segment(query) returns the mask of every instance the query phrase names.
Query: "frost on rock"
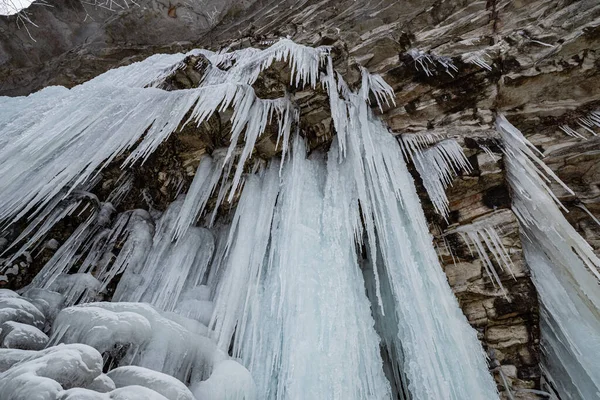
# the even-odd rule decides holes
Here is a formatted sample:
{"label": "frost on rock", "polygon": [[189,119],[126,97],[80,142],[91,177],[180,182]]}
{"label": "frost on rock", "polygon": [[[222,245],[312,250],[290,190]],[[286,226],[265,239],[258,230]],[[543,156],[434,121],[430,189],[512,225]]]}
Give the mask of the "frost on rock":
{"label": "frost on rock", "polygon": [[430,148],[423,151],[414,153],[414,164],[420,176],[437,213],[447,218],[449,213],[449,202],[445,192],[446,188],[452,185],[452,180],[462,172],[470,172],[472,168],[461,147],[454,139],[446,139],[439,142]]}
{"label": "frost on rock", "polygon": [[513,193],[512,208],[517,216],[523,237],[522,242],[525,259],[531,270],[533,282],[539,294],[541,306],[541,346],[544,357],[542,365],[545,374],[559,393],[566,398],[596,398],[600,392],[600,370],[596,367],[600,356],[600,290],[600,261],[589,244],[577,232],[564,217],[560,210],[561,204],[548,185],[551,178],[568,190],[566,186],[543,162],[536,153],[537,149],[503,116],[499,116],[496,123],[503,140],[508,181]]}

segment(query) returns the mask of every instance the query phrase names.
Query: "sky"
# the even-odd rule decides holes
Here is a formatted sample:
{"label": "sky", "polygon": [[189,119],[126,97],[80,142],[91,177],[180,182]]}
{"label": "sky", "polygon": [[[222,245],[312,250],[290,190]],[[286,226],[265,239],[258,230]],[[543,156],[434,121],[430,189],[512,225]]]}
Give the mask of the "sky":
{"label": "sky", "polygon": [[0,15],[10,15],[15,14],[22,9],[28,7],[34,0],[0,0]]}

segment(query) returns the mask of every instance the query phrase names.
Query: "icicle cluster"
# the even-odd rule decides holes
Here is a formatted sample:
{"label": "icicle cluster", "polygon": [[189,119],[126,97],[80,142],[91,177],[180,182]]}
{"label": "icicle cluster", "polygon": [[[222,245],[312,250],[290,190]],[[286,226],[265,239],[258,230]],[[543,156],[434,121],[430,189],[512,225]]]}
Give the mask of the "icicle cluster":
{"label": "icicle cluster", "polygon": [[415,69],[419,70],[419,68],[428,76],[434,76],[438,65],[442,67],[449,76],[454,77],[452,71],[458,72],[458,68],[454,64],[450,57],[440,56],[433,53],[428,53],[422,50],[416,49],[411,49],[406,53],[413,58]]}
{"label": "icicle cluster", "polygon": [[[594,136],[598,135],[594,129],[600,128],[600,111],[592,111],[585,116],[577,119],[577,125],[585,131],[590,134]],[[583,139],[587,139],[587,137],[583,135],[576,130],[572,128],[568,125],[561,125],[559,127],[561,131],[570,136]]]}
{"label": "icicle cluster", "polygon": [[469,52],[471,53],[466,53],[462,55],[462,60],[466,63],[470,63],[475,65],[485,70],[492,71],[492,68],[489,63],[490,58],[486,50],[484,50]]}
{"label": "icicle cluster", "polygon": [[[370,110],[369,99],[374,98],[380,108],[394,102],[392,87],[362,69],[362,88],[354,93],[334,70],[328,47],[313,49],[283,39],[267,49],[219,53],[197,50],[184,55],[154,56],[146,61],[114,70],[73,89],[50,88],[25,98],[0,100],[0,221],[8,224],[26,217],[32,220],[22,239],[29,239],[20,253],[35,245],[61,219],[83,209],[87,217],[44,267],[24,293],[28,298],[59,296],[61,305],[46,300],[49,318],[21,299],[5,301],[7,319],[40,327],[52,318],[48,349],[29,356],[11,354],[0,380],[7,394],[18,389],[10,381],[40,383],[31,392],[46,390],[54,398],[128,398],[135,387],[144,399],[178,398],[187,400],[386,399],[399,396],[422,399],[499,398],[480,344],[461,311],[438,262],[414,185],[396,140]],[[125,175],[105,202],[77,190],[93,187],[100,170],[127,152],[123,167],[131,168],[143,161],[185,123],[201,123],[225,109],[232,109],[230,146],[222,153],[202,157],[190,189],[161,213],[134,209],[117,215],[115,205],[124,198],[131,184]],[[328,92],[333,122],[338,137],[327,155],[316,152],[307,159],[305,143],[298,133],[291,135],[300,113],[288,96],[270,101],[257,98],[251,86],[262,71],[279,61],[291,67],[291,84],[299,87],[321,83]],[[414,156],[425,172],[444,184],[468,164],[456,141],[448,140]],[[164,78],[178,69],[187,55],[203,55],[209,62],[200,88],[167,92],[158,88]],[[243,174],[259,137],[270,123],[276,123],[282,158]],[[231,221],[216,219],[216,210],[225,199],[232,200],[241,193]],[[97,302],[121,274],[110,303]],[[434,60],[447,69],[456,69],[448,58]],[[47,373],[49,364],[65,365],[54,375]],[[364,243],[369,267],[360,271]],[[209,217],[207,203],[216,196],[216,205]],[[197,225],[203,216],[210,230]],[[25,336],[30,330],[11,327]],[[102,363],[111,371],[101,374]],[[380,339],[386,349],[381,357]],[[227,355],[229,349],[238,362]]]}
{"label": "icicle cluster", "polygon": [[561,204],[548,185],[550,178],[569,190],[566,186],[543,162],[537,154],[537,149],[503,116],[499,116],[496,123],[503,140],[508,181],[513,192],[512,207],[518,219],[523,237],[522,241],[525,258],[531,270],[533,281],[538,291],[541,304],[541,327],[544,373],[562,397],[587,399],[597,398],[600,391],[600,372],[597,367],[597,362],[600,357],[600,270],[600,261],[591,247],[566,220],[560,210]]}
{"label": "icicle cluster", "polygon": [[449,202],[445,192],[446,188],[452,184],[453,179],[462,172],[470,172],[472,168],[465,155],[460,145],[453,139],[445,139],[426,150],[415,152],[413,156],[414,164],[419,174],[423,181],[423,184],[432,202],[437,213],[447,218],[449,211]]}
{"label": "icicle cluster", "polygon": [[[444,236],[454,233],[459,234],[468,247],[473,256],[472,246],[474,247],[479,259],[482,261],[486,272],[492,283],[497,288],[508,298],[508,294],[502,283],[495,266],[494,262],[505,272],[510,274],[514,278],[513,270],[514,266],[507,250],[503,244],[499,234],[498,229],[489,218],[493,218],[493,215],[480,221],[477,221],[467,225],[463,225],[455,229],[447,231]],[[488,254],[492,255],[491,259]]]}

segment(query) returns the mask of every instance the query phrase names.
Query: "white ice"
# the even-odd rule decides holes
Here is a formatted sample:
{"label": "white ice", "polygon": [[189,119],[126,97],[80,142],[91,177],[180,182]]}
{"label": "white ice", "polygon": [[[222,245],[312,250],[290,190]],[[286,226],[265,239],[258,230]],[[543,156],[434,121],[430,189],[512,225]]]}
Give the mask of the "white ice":
{"label": "white ice", "polygon": [[541,306],[541,345],[544,356],[542,363],[543,370],[561,396],[570,399],[589,399],[598,397],[600,390],[600,371],[597,367],[600,351],[600,260],[594,253],[592,248],[564,217],[560,209],[562,205],[549,187],[550,178],[562,185],[564,189],[571,193],[570,189],[548,168],[538,156],[536,148],[503,116],[499,116],[496,123],[497,129],[502,134],[508,182],[512,190],[512,208],[518,219],[521,230],[524,255],[532,274],[532,280],[539,294]]}

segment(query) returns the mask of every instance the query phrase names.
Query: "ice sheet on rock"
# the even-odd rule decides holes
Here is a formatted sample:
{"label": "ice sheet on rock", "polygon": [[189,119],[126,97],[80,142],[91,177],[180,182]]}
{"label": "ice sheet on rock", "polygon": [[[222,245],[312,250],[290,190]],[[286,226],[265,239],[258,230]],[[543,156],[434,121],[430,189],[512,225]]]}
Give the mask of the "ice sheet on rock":
{"label": "ice sheet on rock", "polygon": [[31,350],[12,349],[0,348],[0,373],[4,372],[10,368],[14,365],[20,362],[24,359],[29,357],[32,355],[37,353],[37,351]]}
{"label": "ice sheet on rock", "polygon": [[[283,172],[283,186],[278,198],[272,224],[255,224],[261,237],[270,233],[271,241],[255,290],[253,280],[234,283],[239,286],[248,285],[250,305],[246,307],[247,319],[238,324],[236,336],[241,333],[240,356],[254,377],[259,395],[267,399],[312,399],[316,398],[371,399],[388,399],[389,385],[383,375],[377,337],[373,329],[371,316],[362,281],[355,258],[353,225],[358,223],[357,209],[347,209],[352,203],[351,194],[344,192],[345,182],[334,176],[327,180],[325,163],[322,155],[316,155],[314,160],[306,159],[304,142],[297,135],[292,146],[292,155]],[[245,187],[243,196],[260,195],[259,186],[251,184]],[[254,214],[253,210],[241,209],[240,230],[247,213]],[[246,276],[239,274],[222,277],[243,280]],[[234,245],[230,252],[249,244],[242,242]],[[330,162],[331,168],[337,166],[337,159]],[[345,206],[337,208],[338,199]],[[205,392],[194,390],[199,397]],[[219,319],[219,308],[214,314]]]}
{"label": "ice sheet on rock", "polygon": [[83,343],[92,347],[102,353],[108,352],[117,347],[133,346],[137,349],[149,341],[152,335],[150,322],[145,317],[134,312],[114,312],[96,306],[82,307],[76,307],[64,308],[56,317],[51,337],[51,344],[65,343],[69,344],[76,343]]}
{"label": "ice sheet on rock", "polygon": [[0,346],[6,348],[32,350],[40,350],[45,347],[49,340],[48,336],[34,326],[12,321],[7,321],[0,325]]}
{"label": "ice sheet on rock", "polygon": [[80,86],[81,88],[85,85],[94,86],[102,86],[109,85],[117,87],[128,87],[135,88],[154,87],[160,84],[166,78],[182,66],[183,62],[187,56],[196,54],[193,50],[185,54],[181,53],[169,54],[155,54],[141,61],[123,67],[112,69],[101,75]]}
{"label": "ice sheet on rock", "polygon": [[209,326],[214,310],[214,304],[212,301],[191,299],[185,299],[179,301],[174,311],[176,313],[185,317],[196,320],[204,325]]}
{"label": "ice sheet on rock", "polygon": [[469,173],[472,168],[461,147],[454,139],[445,139],[426,150],[414,154],[414,164],[420,176],[437,213],[447,218],[449,211],[449,201],[446,195],[445,191],[447,187],[452,185],[453,179],[463,171]]}
{"label": "ice sheet on rock", "polygon": [[600,285],[600,260],[594,253],[592,248],[564,217],[560,209],[561,204],[549,187],[549,177],[571,192],[535,153],[535,147],[503,116],[499,116],[495,124],[503,139],[507,177],[512,193],[512,208],[518,219],[522,235],[522,241],[525,258],[531,270],[533,282],[539,294],[541,306],[541,333],[544,358],[542,366],[562,397],[584,399],[597,397],[600,390],[600,372],[596,366],[600,355]]}
{"label": "ice sheet on rock", "polygon": [[238,363],[230,360],[225,360],[216,365],[209,379],[198,383],[192,386],[191,389],[196,399],[209,400],[256,400],[263,397],[257,395],[257,390],[251,375],[248,371]]}
{"label": "ice sheet on rock", "polygon": [[132,366],[123,366],[109,371],[107,375],[113,381],[117,388],[135,385],[146,387],[164,396],[169,400],[196,400],[188,388],[180,381],[168,375],[142,367]]}
{"label": "ice sheet on rock", "polygon": [[89,385],[102,371],[102,358],[98,351],[88,346],[81,344],[73,344],[71,345],[61,345],[30,353],[19,362],[0,374],[0,392],[4,398],[15,400],[29,400],[33,399],[46,400],[55,400],[64,389]]}
{"label": "ice sheet on rock", "polygon": [[[121,214],[113,226],[107,245],[102,250],[100,259],[102,262],[96,266],[96,275],[101,283],[100,291],[104,291],[113,278],[129,269],[132,273],[139,272],[146,259],[149,251],[152,245],[152,240],[154,233],[154,224],[148,212],[140,209],[137,209]],[[124,240],[124,243],[119,252],[117,257],[113,259],[112,249],[116,244],[117,240]]]}

